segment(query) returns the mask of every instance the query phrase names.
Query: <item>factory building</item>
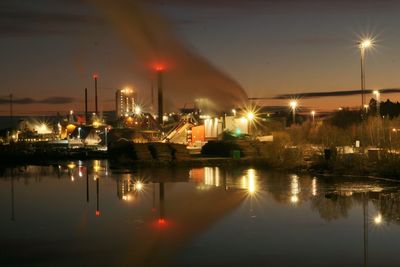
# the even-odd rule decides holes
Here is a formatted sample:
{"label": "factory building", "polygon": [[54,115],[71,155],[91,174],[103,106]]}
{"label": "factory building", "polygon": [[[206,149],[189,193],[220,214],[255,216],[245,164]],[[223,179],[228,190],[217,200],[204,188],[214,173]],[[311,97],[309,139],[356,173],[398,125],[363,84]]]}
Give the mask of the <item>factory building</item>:
{"label": "factory building", "polygon": [[120,89],[116,91],[116,112],[117,118],[125,116],[130,116],[134,114],[135,110],[136,97],[136,93],[134,90],[130,89]]}

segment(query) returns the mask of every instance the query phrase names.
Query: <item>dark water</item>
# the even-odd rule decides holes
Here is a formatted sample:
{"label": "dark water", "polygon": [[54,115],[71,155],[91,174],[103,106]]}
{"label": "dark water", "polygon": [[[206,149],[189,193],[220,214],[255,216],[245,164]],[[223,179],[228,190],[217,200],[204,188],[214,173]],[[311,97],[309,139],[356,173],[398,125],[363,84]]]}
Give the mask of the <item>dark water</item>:
{"label": "dark water", "polygon": [[107,160],[90,162],[73,162],[49,167],[29,166],[23,168],[2,170],[0,177],[0,266],[240,266],[400,266],[400,184],[395,182],[349,178],[327,178],[248,169],[199,168],[195,169],[139,170],[132,172],[109,168]]}

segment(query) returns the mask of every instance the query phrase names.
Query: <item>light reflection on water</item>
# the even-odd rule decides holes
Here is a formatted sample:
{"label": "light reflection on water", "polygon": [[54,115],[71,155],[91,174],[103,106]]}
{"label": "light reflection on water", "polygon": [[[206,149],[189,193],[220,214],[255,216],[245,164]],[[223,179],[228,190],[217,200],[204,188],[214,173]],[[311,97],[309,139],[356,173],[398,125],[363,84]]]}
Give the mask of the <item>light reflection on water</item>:
{"label": "light reflection on water", "polygon": [[0,265],[14,264],[27,266],[37,264],[52,266],[85,266],[94,264],[104,266],[214,266],[304,266],[400,266],[400,257],[397,252],[400,244],[400,184],[396,182],[350,178],[328,178],[258,170],[253,168],[243,169],[211,167],[187,169],[140,169],[134,171],[110,168],[108,161],[96,161],[88,162],[76,161],[54,166],[28,166],[15,169],[3,169],[0,178]]}

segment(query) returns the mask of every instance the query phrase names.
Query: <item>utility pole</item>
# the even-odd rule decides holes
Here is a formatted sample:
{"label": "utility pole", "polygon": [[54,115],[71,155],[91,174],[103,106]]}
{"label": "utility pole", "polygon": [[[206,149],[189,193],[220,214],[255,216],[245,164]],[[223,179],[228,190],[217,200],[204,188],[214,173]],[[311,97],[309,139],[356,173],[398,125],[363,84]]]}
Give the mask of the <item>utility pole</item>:
{"label": "utility pole", "polygon": [[13,94],[11,94],[9,95],[10,111],[10,127],[14,126],[13,125]]}
{"label": "utility pole", "polygon": [[97,89],[98,85],[98,75],[96,74],[93,75],[94,80],[95,92],[95,113],[97,117],[98,115],[98,87]]}

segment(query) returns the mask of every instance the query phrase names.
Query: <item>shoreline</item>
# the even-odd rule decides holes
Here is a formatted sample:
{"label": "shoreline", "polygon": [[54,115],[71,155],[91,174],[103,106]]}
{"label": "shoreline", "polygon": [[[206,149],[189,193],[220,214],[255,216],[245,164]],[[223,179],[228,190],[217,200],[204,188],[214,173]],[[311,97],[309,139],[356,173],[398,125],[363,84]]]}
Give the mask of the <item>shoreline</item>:
{"label": "shoreline", "polygon": [[263,169],[268,169],[276,171],[307,173],[311,175],[329,177],[335,177],[339,176],[348,177],[372,179],[383,180],[394,182],[400,182],[400,179],[396,179],[395,177],[386,177],[367,174],[343,173],[332,171],[328,169],[320,169],[318,170],[304,166],[299,166],[287,167],[289,165],[282,164],[286,167],[270,165],[267,159],[259,158],[242,158],[238,159],[219,157],[194,157],[186,159],[174,160],[158,160],[154,159],[150,160],[139,160],[125,159],[123,160],[113,159],[105,152],[98,152],[96,153],[81,155],[75,154],[71,156],[56,157],[51,159],[47,158],[34,158],[30,157],[15,159],[9,158],[0,162],[0,168],[6,168],[19,167],[29,165],[39,165],[37,166],[54,165],[79,160],[85,161],[96,160],[110,160],[110,169],[115,169],[122,168],[131,170],[135,169],[160,168],[186,168],[209,167],[253,167]]}

